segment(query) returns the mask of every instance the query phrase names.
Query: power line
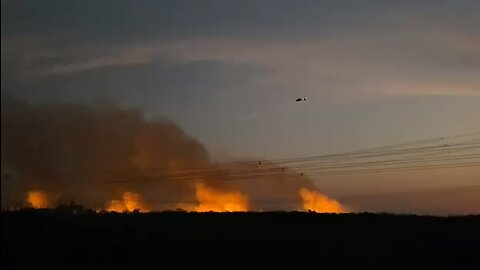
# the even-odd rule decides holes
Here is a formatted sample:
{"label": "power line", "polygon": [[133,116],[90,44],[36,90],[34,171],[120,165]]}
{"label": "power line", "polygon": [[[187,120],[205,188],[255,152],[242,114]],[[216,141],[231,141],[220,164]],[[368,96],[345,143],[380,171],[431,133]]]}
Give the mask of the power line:
{"label": "power line", "polygon": [[394,171],[423,170],[468,167],[480,166],[480,132],[474,132],[465,134],[411,142],[334,154],[271,160],[259,161],[218,163],[202,166],[183,168],[178,172],[160,167],[143,170],[140,174],[136,171],[130,173],[125,171],[123,176],[117,174],[116,179],[109,179],[107,183],[134,183],[189,181],[211,180],[216,178],[220,181],[283,179],[295,178],[300,180],[302,176],[310,176],[371,173]]}

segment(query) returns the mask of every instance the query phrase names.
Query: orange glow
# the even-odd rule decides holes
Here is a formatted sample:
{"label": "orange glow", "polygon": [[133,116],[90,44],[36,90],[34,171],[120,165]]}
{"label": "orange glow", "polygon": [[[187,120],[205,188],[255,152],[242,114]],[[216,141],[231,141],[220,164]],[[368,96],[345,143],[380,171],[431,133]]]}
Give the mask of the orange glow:
{"label": "orange glow", "polygon": [[340,203],[335,200],[331,199],[324,195],[316,191],[312,191],[305,188],[301,188],[299,193],[303,201],[303,206],[304,210],[308,210],[316,212],[331,213],[341,213],[346,211],[343,208]]}
{"label": "orange glow", "polygon": [[137,193],[129,192],[125,192],[123,196],[123,200],[126,207],[128,211],[132,211],[136,209],[138,209],[144,212],[146,211],[146,207],[143,205],[141,196]]}
{"label": "orange glow", "polygon": [[136,210],[138,210],[142,212],[148,212],[148,210],[144,205],[141,198],[140,194],[132,192],[124,192],[123,196],[123,200],[111,200],[108,205],[107,207],[107,211],[114,212],[130,212]]}
{"label": "orange glow", "polygon": [[196,195],[199,205],[194,208],[194,211],[201,212],[206,212],[210,211],[219,212],[233,212],[248,211],[248,197],[243,194],[239,191],[231,191],[231,192],[215,189],[208,187],[204,184],[201,183],[196,185]]}
{"label": "orange glow", "polygon": [[108,208],[107,206],[107,211],[112,212],[126,212],[127,210],[127,209],[123,201],[121,200],[111,200],[109,203]]}
{"label": "orange glow", "polygon": [[34,208],[46,208],[49,206],[49,202],[48,197],[46,193],[40,190],[32,190],[34,191],[29,191],[27,194],[27,202]]}

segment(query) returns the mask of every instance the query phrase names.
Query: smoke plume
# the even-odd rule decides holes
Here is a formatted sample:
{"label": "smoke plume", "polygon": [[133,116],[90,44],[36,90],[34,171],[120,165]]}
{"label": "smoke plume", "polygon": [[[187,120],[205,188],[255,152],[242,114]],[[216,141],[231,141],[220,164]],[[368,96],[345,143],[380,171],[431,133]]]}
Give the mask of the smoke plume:
{"label": "smoke plume", "polygon": [[78,202],[90,207],[109,209],[118,211],[175,209],[182,205],[193,205],[193,210],[204,211],[286,210],[302,210],[304,204],[299,193],[302,188],[315,191],[315,186],[307,176],[297,176],[287,168],[281,168],[265,161],[260,165],[253,161],[244,162],[233,167],[211,163],[208,153],[203,145],[194,138],[185,134],[179,126],[166,119],[146,120],[141,111],[110,104],[99,104],[90,106],[75,104],[34,105],[21,100],[3,97],[2,102],[1,129],[2,187],[2,203],[28,201],[32,204],[48,204],[52,206],[63,201],[74,199]]}

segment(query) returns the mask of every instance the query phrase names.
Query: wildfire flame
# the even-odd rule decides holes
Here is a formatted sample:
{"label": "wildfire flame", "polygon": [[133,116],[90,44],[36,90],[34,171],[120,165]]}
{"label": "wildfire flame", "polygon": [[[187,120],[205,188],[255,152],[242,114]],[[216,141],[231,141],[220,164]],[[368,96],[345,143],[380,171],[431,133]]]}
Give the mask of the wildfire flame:
{"label": "wildfire flame", "polygon": [[107,207],[107,211],[112,212],[130,212],[136,210],[138,210],[142,212],[148,212],[148,210],[143,203],[140,194],[132,192],[126,191],[128,192],[124,192],[122,200],[112,200],[110,201],[108,206]]}
{"label": "wildfire flame", "polygon": [[196,195],[199,205],[194,208],[194,211],[201,212],[206,212],[210,211],[219,212],[233,212],[248,211],[248,197],[239,191],[231,191],[229,192],[211,188],[206,186],[207,185],[201,183],[196,185]]}
{"label": "wildfire flame", "polygon": [[46,193],[40,190],[34,190],[32,191],[28,191],[27,196],[27,202],[34,208],[47,208],[49,204],[49,202],[48,197]]}
{"label": "wildfire flame", "polygon": [[127,210],[127,209],[123,201],[124,200],[111,200],[108,205],[106,210],[110,212],[126,212]]}
{"label": "wildfire flame", "polygon": [[312,191],[305,188],[301,188],[299,193],[303,201],[303,206],[304,210],[315,211],[313,212],[334,213],[338,213],[347,212],[343,208],[340,203],[335,200],[331,199],[324,195],[316,191]]}
{"label": "wildfire flame", "polygon": [[[339,203],[315,191],[301,188],[314,186],[312,180],[302,173],[292,178],[294,168],[280,167],[272,161],[250,161],[244,166],[225,166],[213,163],[207,150],[198,140],[184,132],[180,126],[166,119],[149,120],[141,111],[111,104],[90,106],[78,104],[34,105],[25,100],[6,98],[2,102],[2,135],[2,172],[13,171],[16,175],[2,174],[2,178],[18,175],[16,179],[19,188],[8,190],[5,197],[18,197],[17,190],[24,195],[25,203],[37,208],[53,206],[60,198],[77,197],[88,206],[95,206],[99,212],[108,211],[126,212],[138,209],[142,212],[175,208],[190,211],[257,211],[274,209],[297,210],[302,198],[306,210],[339,212],[344,210]],[[262,181],[235,181],[236,189],[207,180],[227,180],[231,177],[247,175]],[[144,183],[157,178],[165,179],[168,184],[160,187],[156,185],[138,187],[132,192],[129,181]],[[125,178],[125,185],[105,185],[103,178],[112,179]],[[206,180],[195,188],[190,181],[169,181],[178,179]],[[51,161],[62,161],[63,171],[52,165]],[[121,193],[105,201],[105,196],[121,189]],[[35,156],[31,154],[31,149],[39,149]],[[275,178],[279,181],[263,181],[268,178]],[[103,173],[93,177],[92,171]],[[82,179],[90,179],[87,186]],[[105,203],[99,207],[100,200]],[[31,188],[24,191],[21,187]],[[61,186],[67,190],[58,190]]]}

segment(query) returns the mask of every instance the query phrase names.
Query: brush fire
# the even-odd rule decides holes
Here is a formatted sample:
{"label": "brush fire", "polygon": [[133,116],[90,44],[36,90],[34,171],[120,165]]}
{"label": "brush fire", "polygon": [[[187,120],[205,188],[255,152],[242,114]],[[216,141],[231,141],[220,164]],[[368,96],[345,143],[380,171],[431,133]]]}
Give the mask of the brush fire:
{"label": "brush fire", "polygon": [[[320,212],[344,212],[340,203],[324,195],[317,190],[312,180],[305,176],[292,177],[292,172],[285,168],[279,168],[273,163],[252,161],[253,166],[238,166],[233,173],[231,167],[215,166],[203,144],[187,134],[176,124],[165,119],[147,120],[140,111],[110,104],[89,106],[76,104],[34,105],[20,100],[4,98],[2,102],[1,143],[2,169],[14,172],[7,189],[2,189],[2,194],[24,201],[27,193],[26,203],[36,208],[51,207],[58,203],[47,194],[59,194],[54,198],[72,198],[96,209],[102,204],[106,211],[127,212],[137,210],[142,212],[175,209],[183,202],[190,202],[182,205],[185,210],[203,212],[207,211],[226,212],[272,210],[310,210]],[[112,179],[126,179],[122,183],[112,184],[107,182]],[[238,175],[252,175],[247,179],[239,178]],[[211,168],[207,173],[201,168]],[[266,170],[270,175],[264,177]]]}
{"label": "brush fire", "polygon": [[27,192],[27,202],[31,207],[36,208],[45,208],[49,207],[49,202],[48,197],[46,193],[40,190],[33,190]]}
{"label": "brush fire", "polygon": [[140,194],[126,191],[123,195],[123,196],[122,200],[111,200],[108,205],[107,204],[106,210],[110,212],[131,212],[133,211],[148,212],[148,210],[144,205],[141,198]]}
{"label": "brush fire", "polygon": [[345,211],[340,204],[335,200],[329,198],[323,194],[313,190],[309,190],[305,188],[301,188],[299,193],[303,201],[303,209],[309,211],[319,212],[326,213],[341,213]]}
{"label": "brush fire", "polygon": [[214,211],[215,212],[231,212],[248,211],[248,198],[243,194],[239,191],[232,191],[228,192],[208,187],[204,184],[196,184],[196,196],[200,204],[195,208],[195,211],[200,212]]}

